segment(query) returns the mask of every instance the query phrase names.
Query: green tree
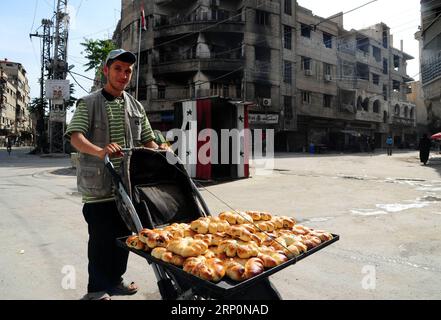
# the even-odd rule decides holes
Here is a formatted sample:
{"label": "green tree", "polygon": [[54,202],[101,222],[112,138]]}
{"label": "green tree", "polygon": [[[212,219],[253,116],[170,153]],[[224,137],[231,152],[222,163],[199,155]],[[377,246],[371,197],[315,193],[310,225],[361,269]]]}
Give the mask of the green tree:
{"label": "green tree", "polygon": [[109,52],[117,48],[113,41],[109,39],[105,40],[99,40],[85,39],[86,41],[80,44],[85,47],[84,52],[81,53],[90,61],[84,65],[87,67],[86,71],[95,70],[95,74],[98,79],[104,79],[103,70],[103,64]]}

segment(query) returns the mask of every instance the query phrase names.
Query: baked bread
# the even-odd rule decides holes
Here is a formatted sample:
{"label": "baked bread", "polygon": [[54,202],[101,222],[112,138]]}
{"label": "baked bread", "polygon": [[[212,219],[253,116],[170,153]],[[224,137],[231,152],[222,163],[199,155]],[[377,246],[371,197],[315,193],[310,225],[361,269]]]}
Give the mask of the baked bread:
{"label": "baked bread", "polygon": [[251,278],[260,274],[264,271],[264,265],[262,260],[256,257],[249,259],[245,259],[233,258],[227,259],[224,263],[226,270],[226,275],[233,280],[238,281],[243,281]]}
{"label": "baked bread", "polygon": [[308,250],[316,247],[321,244],[321,242],[320,238],[317,237],[310,234],[306,235],[299,236],[300,240],[303,244],[307,246]]}
{"label": "baked bread", "polygon": [[144,229],[139,232],[139,236],[140,240],[144,243],[150,248],[152,249],[158,247],[167,247],[169,241],[173,238],[172,234],[168,231],[159,229],[154,229],[152,230],[148,229]]}
{"label": "baked bread", "polygon": [[185,261],[185,258],[169,251],[165,248],[161,247],[156,247],[158,248],[153,249],[151,253],[152,256],[165,262],[168,263],[178,266],[182,267]]}
{"label": "baked bread", "polygon": [[235,257],[244,258],[244,259],[253,257],[257,256],[259,252],[257,244],[254,242],[245,242],[238,240],[224,240],[219,244],[217,252],[218,254],[225,253],[229,257]]}
{"label": "baked bread", "polygon": [[196,257],[203,254],[207,251],[208,247],[207,243],[202,240],[195,239],[188,237],[184,238],[171,240],[168,244],[167,249],[168,250],[183,257]]}
{"label": "baked bread", "polygon": [[333,239],[333,235],[331,233],[321,230],[313,230],[308,234],[316,237],[317,237],[323,242],[329,241]]}
{"label": "baked bread", "polygon": [[251,216],[254,221],[268,221],[272,219],[272,215],[271,214],[266,212],[252,211],[246,211],[247,214]]}
{"label": "baked bread", "polygon": [[303,253],[307,251],[308,247],[297,237],[293,235],[283,235],[274,240],[273,244],[272,242],[272,247],[276,250],[280,250],[290,259]]}
{"label": "baked bread", "polygon": [[284,254],[283,255],[283,251],[276,251],[268,247],[260,247],[259,250],[260,251],[257,257],[261,259],[265,268],[272,268],[282,264],[287,261],[288,261],[288,257]]}
{"label": "baked bread", "polygon": [[227,234],[233,238],[236,238],[246,242],[253,241],[254,241],[259,244],[260,244],[260,238],[248,229],[251,226],[241,225],[231,225],[226,231]]}
{"label": "baked bread", "polygon": [[219,282],[225,275],[225,268],[223,263],[220,259],[216,258],[207,258],[203,256],[196,257],[191,257],[186,260],[183,266],[183,270],[193,275],[205,280],[215,282]]}
{"label": "baked bread", "polygon": [[252,223],[253,221],[252,217],[246,213],[244,212],[238,212],[240,211],[234,212],[227,211],[219,214],[219,218],[223,220],[228,222],[231,225],[235,225],[248,223]]}
{"label": "baked bread", "polygon": [[229,224],[225,221],[217,217],[203,217],[193,221],[190,225],[191,229],[196,232],[200,234],[208,234],[206,233],[214,234],[220,232],[224,232],[229,226]]}
{"label": "baked bread", "polygon": [[132,248],[138,250],[146,251],[149,249],[147,248],[146,250],[146,245],[142,242],[140,240],[138,235],[131,235],[133,236],[129,236],[126,240],[126,245],[130,248]]}
{"label": "baked bread", "polygon": [[192,230],[191,229],[189,224],[183,223],[174,223],[170,225],[163,228],[163,230],[170,232],[172,235],[173,239],[175,239],[187,237],[193,237],[196,233]]}

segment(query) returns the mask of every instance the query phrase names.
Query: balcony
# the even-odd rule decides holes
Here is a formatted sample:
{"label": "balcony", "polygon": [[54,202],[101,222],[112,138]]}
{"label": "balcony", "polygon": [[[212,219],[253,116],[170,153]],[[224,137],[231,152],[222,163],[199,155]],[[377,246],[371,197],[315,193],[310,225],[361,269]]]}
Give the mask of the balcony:
{"label": "balcony", "polygon": [[240,52],[226,52],[222,53],[213,53],[199,54],[195,55],[191,53],[185,56],[174,54],[169,54],[161,55],[159,59],[154,59],[153,64],[153,74],[164,74],[189,72],[204,71],[221,71],[225,72],[238,70],[244,66],[244,62]]}
{"label": "balcony", "polygon": [[416,127],[416,123],[415,119],[407,118],[399,116],[394,115],[392,118],[392,124],[407,127]]}
{"label": "balcony", "polygon": [[152,101],[175,101],[193,99],[198,98],[218,96],[220,97],[232,99],[242,99],[241,93],[231,87],[225,87],[219,90],[211,89],[198,89],[182,88],[184,89],[176,88],[167,88],[166,86],[166,91],[160,92],[156,89],[149,89],[149,93]]}
{"label": "balcony", "polygon": [[[243,33],[244,31],[245,22],[242,20],[242,16],[238,13],[222,10],[212,10],[208,12],[196,13],[186,16],[177,15],[172,17],[163,15],[155,15],[155,37],[165,37],[183,34],[199,32],[210,27],[206,32],[222,32]],[[218,24],[217,26],[213,26],[213,24]]]}

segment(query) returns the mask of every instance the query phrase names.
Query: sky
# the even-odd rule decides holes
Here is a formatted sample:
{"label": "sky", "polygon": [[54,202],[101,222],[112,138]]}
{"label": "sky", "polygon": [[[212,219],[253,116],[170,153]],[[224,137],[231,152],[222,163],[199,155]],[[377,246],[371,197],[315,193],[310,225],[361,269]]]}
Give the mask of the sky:
{"label": "sky", "polygon": [[[31,92],[31,98],[39,97],[39,83],[41,59],[39,38],[30,39],[29,34],[37,31],[42,32],[41,19],[52,19],[56,4],[56,0],[0,0],[1,7],[0,18],[1,23],[0,32],[0,59],[6,58],[11,61],[21,63],[27,71]],[[420,0],[378,0],[369,5],[344,15],[344,29],[359,29],[383,22],[389,26],[394,37],[394,47],[400,48],[400,40],[404,40],[404,51],[416,58],[408,63],[408,75],[419,80],[419,55],[418,42],[414,39],[414,35],[420,23]],[[68,63],[75,66],[71,71],[91,78],[95,77],[92,71],[86,72],[84,65],[87,61],[82,54],[83,48],[80,44],[85,38],[92,39],[102,39],[111,37],[120,16],[121,0],[68,0],[68,5],[70,16],[70,24],[68,48]],[[314,14],[323,17],[328,17],[339,12],[346,12],[366,3],[371,0],[298,0],[298,4],[311,10]],[[80,76],[75,76],[76,80],[88,91],[93,82]],[[70,81],[75,84],[75,97],[81,97],[87,93],[74,83],[73,79],[69,77]]]}

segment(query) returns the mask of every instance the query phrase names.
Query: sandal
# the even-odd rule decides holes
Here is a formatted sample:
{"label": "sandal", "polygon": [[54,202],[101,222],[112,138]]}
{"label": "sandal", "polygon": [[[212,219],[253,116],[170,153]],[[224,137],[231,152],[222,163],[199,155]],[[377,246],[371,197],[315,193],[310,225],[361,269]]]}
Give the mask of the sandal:
{"label": "sandal", "polygon": [[138,292],[138,288],[134,282],[129,283],[128,281],[124,280],[122,280],[122,282],[110,290],[110,294],[113,295],[132,295]]}
{"label": "sandal", "polygon": [[107,292],[103,291],[98,291],[100,292],[92,292],[88,293],[81,298],[81,300],[111,300],[111,298],[109,294]]}

